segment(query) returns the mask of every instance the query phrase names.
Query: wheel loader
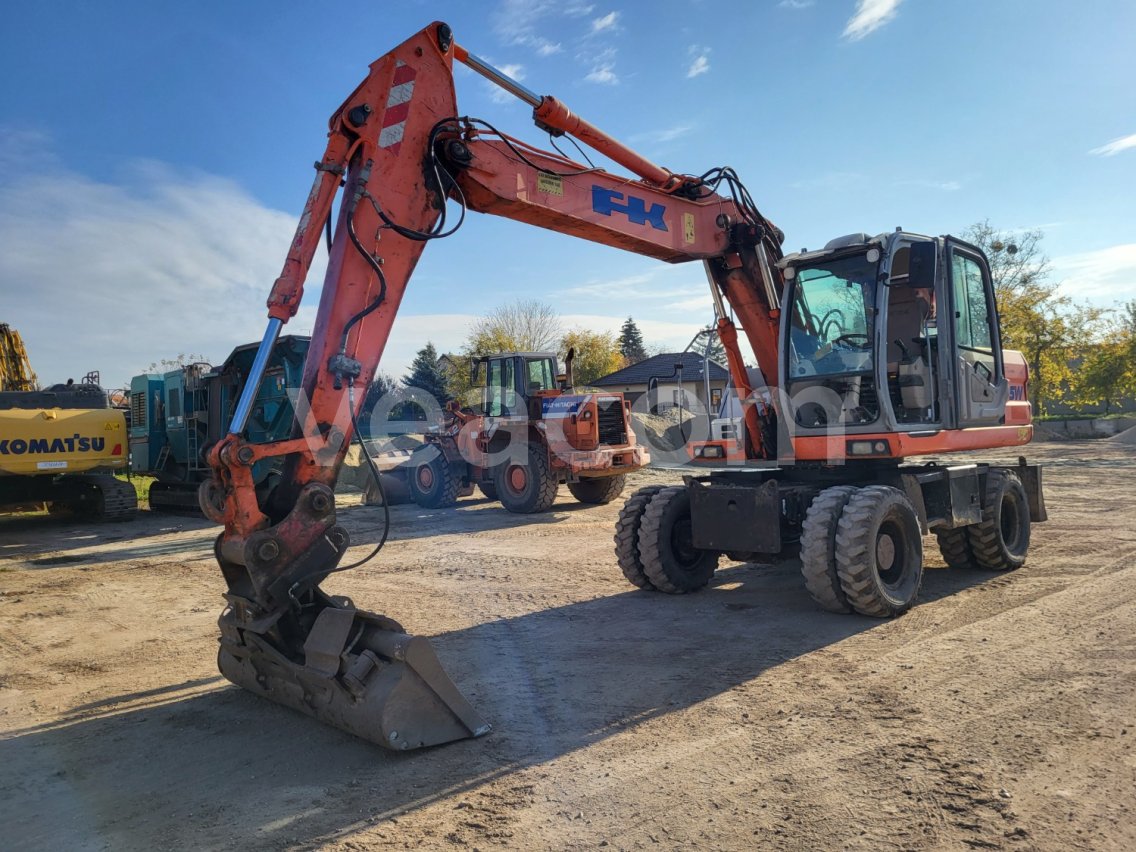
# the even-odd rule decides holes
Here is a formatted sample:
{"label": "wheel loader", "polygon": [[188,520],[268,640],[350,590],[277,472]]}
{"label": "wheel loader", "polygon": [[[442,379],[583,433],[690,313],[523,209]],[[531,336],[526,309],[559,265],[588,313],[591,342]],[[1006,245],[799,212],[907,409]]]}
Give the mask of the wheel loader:
{"label": "wheel loader", "polygon": [[470,407],[451,406],[444,414],[443,425],[426,431],[423,446],[407,458],[377,459],[387,476],[406,480],[406,491],[417,504],[430,508],[450,506],[477,487],[488,499],[497,500],[510,512],[525,514],[545,511],[554,503],[561,482],[581,504],[607,504],[622,494],[627,474],[649,463],[648,450],[637,444],[622,393],[577,393],[572,376],[573,352],[568,353],[564,374],[557,371],[557,355],[545,352],[503,353],[471,360],[472,385],[480,391],[480,400]]}

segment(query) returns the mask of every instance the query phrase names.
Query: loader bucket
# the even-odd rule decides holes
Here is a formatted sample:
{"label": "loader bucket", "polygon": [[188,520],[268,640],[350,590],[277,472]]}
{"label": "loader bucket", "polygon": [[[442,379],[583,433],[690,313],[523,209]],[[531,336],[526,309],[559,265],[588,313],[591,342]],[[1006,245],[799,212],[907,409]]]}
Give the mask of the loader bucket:
{"label": "loader bucket", "polygon": [[335,602],[319,611],[304,642],[302,662],[282,653],[269,637],[281,631],[253,632],[264,625],[239,624],[235,614],[239,607],[229,607],[220,620],[222,634],[218,662],[221,673],[230,681],[250,691],[307,714],[323,722],[389,749],[408,750],[486,734],[490,727],[448,678],[427,639],[408,635],[388,619]]}

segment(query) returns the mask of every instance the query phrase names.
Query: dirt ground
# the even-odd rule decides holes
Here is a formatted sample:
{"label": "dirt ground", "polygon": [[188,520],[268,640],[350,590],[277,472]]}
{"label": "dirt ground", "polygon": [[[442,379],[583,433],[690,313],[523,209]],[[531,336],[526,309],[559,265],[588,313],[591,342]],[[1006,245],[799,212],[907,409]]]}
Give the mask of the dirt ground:
{"label": "dirt ground", "polygon": [[[474,497],[449,510],[395,507],[393,537],[378,562],[329,580],[326,586],[431,638],[451,677],[495,727],[490,735],[420,752],[389,753],[226,684],[213,668],[222,582],[210,549],[216,530],[206,522],[146,514],[134,523],[71,527],[46,518],[0,522],[0,846],[13,849],[645,849],[997,849],[1136,849],[1136,450],[1126,444],[1089,442],[1032,445],[1028,455],[1044,460],[1050,522],[1036,527],[1028,565],[1006,577],[947,571],[934,551],[918,607],[894,622],[821,613],[808,597],[794,562],[769,565],[724,563],[709,590],[683,598],[636,591],[619,575],[611,547],[618,506],[580,508],[566,494],[546,516],[518,517]],[[380,534],[381,509],[350,505],[342,512],[359,556]]]}

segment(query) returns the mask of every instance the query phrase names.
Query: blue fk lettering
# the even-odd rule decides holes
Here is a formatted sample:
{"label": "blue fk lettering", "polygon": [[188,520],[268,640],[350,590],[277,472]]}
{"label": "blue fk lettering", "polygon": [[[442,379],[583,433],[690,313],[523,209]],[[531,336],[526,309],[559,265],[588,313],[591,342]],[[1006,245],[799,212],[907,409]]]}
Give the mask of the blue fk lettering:
{"label": "blue fk lettering", "polygon": [[621,203],[625,197],[622,193],[593,185],[592,190],[593,211],[608,216],[616,212],[625,214],[631,223],[641,225],[648,224],[654,229],[666,232],[668,228],[664,220],[665,206],[656,202],[648,209],[644,199],[628,195],[625,203]]}

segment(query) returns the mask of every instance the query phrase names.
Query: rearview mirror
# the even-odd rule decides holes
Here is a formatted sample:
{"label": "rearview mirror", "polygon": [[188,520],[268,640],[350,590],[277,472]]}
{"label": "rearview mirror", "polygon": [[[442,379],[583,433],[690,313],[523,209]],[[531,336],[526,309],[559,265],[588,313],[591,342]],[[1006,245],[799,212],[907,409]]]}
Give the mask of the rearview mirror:
{"label": "rearview mirror", "polygon": [[915,242],[910,245],[908,277],[907,283],[909,287],[924,289],[934,289],[935,279],[936,247],[934,242],[928,241],[926,242]]}
{"label": "rearview mirror", "polygon": [[478,386],[479,382],[480,369],[482,361],[475,356],[470,356],[470,381],[472,386]]}

